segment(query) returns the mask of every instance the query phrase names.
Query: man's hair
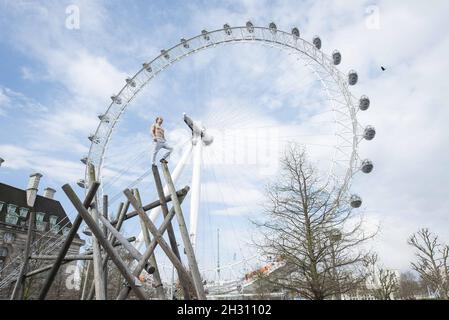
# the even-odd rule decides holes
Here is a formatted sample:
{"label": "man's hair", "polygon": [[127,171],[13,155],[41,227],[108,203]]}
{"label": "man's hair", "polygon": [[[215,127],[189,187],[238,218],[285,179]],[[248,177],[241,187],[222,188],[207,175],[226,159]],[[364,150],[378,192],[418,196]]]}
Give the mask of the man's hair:
{"label": "man's hair", "polygon": [[157,123],[159,119],[163,120],[163,118],[159,116],[157,118],[156,116],[155,123]]}

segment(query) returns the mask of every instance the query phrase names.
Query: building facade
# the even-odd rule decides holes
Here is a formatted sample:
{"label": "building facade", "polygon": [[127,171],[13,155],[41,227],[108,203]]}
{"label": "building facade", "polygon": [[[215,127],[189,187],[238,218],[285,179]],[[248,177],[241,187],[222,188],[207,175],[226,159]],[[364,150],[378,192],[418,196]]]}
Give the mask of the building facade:
{"label": "building facade", "polygon": [[[23,258],[29,224],[30,209],[35,211],[36,217],[31,250],[31,255],[53,255],[57,253],[71,227],[71,223],[60,202],[53,198],[55,190],[46,187],[43,196],[37,195],[32,209],[27,204],[27,191],[0,182],[0,299],[9,298],[14,286],[14,282]],[[33,297],[32,286],[38,291],[39,281],[44,280],[45,272],[27,281],[29,287],[26,293],[29,299]],[[78,254],[85,242],[77,235],[74,240],[68,254]],[[31,259],[28,272],[52,263],[52,261]],[[63,276],[68,267],[74,263],[63,265],[59,273]]]}

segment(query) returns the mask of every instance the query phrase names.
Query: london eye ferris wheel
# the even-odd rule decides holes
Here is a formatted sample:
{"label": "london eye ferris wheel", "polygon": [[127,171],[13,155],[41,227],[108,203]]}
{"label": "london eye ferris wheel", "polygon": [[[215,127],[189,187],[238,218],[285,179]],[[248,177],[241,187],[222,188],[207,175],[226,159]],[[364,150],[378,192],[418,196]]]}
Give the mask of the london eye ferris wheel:
{"label": "london eye ferris wheel", "polygon": [[[195,37],[180,40],[176,45],[163,50],[153,59],[145,61],[136,74],[127,78],[122,89],[111,97],[111,103],[100,116],[96,131],[88,137],[91,143],[88,154],[81,161],[94,167],[101,186],[100,194],[109,194],[111,207],[119,200],[124,188],[138,188],[146,200],[151,201],[156,193],[150,187],[151,171],[149,131],[129,137],[130,128],[136,127],[133,115],[127,116],[139,99],[155,87],[170,87],[173,98],[163,94],[154,95],[154,103],[146,108],[144,113],[156,116],[160,114],[170,115],[173,128],[171,138],[177,152],[172,156],[173,178],[178,185],[190,185],[190,195],[185,204],[188,208],[189,230],[203,276],[209,280],[218,277],[237,278],[261,263],[257,253],[252,251],[248,242],[251,226],[247,219],[258,212],[263,198],[263,184],[276,176],[277,166],[273,165],[284,147],[293,141],[305,146],[312,160],[317,163],[325,179],[341,185],[350,194],[351,180],[357,172],[370,173],[373,169],[373,162],[358,155],[359,144],[375,137],[376,132],[373,126],[359,124],[358,114],[369,109],[370,101],[366,95],[355,97],[349,89],[358,83],[358,75],[353,69],[344,74],[338,68],[342,60],[342,54],[336,50],[327,55],[322,49],[322,40],[317,35],[307,42],[296,27],[289,32],[282,31],[272,22],[266,27],[256,26],[248,21],[244,26],[232,27],[227,24],[214,31],[203,31]],[[203,76],[201,83],[191,77],[173,77],[180,73],[194,75],[198,68]],[[350,203],[353,208],[361,207],[361,197],[352,193]],[[86,177],[78,182],[81,187],[90,184],[86,165]],[[154,222],[159,216],[159,212],[156,208],[148,214]],[[177,85],[191,91],[189,96],[178,92]],[[178,106],[168,102],[169,99],[182,99]],[[135,246],[142,246],[141,234]]]}

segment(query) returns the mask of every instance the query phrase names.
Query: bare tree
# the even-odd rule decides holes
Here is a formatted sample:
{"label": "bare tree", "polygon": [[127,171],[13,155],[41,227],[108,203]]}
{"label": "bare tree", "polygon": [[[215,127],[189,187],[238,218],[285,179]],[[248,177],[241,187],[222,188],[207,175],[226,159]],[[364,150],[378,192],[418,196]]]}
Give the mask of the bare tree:
{"label": "bare tree", "polygon": [[310,299],[341,298],[341,295],[354,288],[365,279],[363,264],[367,254],[359,246],[374,235],[364,232],[362,219],[355,219],[342,185],[330,188],[330,184],[321,182],[317,170],[308,162],[305,150],[296,144],[291,144],[281,159],[281,174],[277,181],[267,187],[267,201],[264,221],[254,222],[261,230],[263,241],[256,244],[266,256],[274,257],[286,265],[264,279],[271,282],[273,287],[295,292],[301,296]]}
{"label": "bare tree", "polygon": [[417,260],[411,263],[412,268],[419,274],[424,283],[428,285],[439,299],[449,299],[449,263],[448,259],[449,253],[449,246],[440,242],[437,236],[433,234],[427,229],[423,228],[409,238],[408,244],[412,246],[417,250],[415,254]]}
{"label": "bare tree", "polygon": [[401,273],[399,283],[399,290],[398,295],[401,299],[408,300],[417,299],[417,298],[426,294],[426,291],[422,284],[416,277],[412,272],[408,271],[404,273]]}
{"label": "bare tree", "polygon": [[391,300],[398,291],[399,289],[399,280],[395,271],[386,268],[379,264],[377,254],[373,254],[366,258],[366,264],[368,271],[369,290],[376,299],[383,300]]}

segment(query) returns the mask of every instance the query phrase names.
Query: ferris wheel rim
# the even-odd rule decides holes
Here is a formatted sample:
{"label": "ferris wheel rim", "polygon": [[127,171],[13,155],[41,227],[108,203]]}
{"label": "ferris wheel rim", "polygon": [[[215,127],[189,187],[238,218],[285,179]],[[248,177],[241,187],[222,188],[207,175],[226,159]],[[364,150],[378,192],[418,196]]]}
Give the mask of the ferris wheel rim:
{"label": "ferris wheel rim", "polygon": [[[182,60],[188,56],[208,48],[216,47],[222,44],[245,42],[268,44],[269,46],[292,50],[314,61],[325,69],[334,77],[334,81],[342,85],[341,90],[346,93],[345,97],[350,115],[353,122],[353,150],[350,161],[351,162],[344,180],[344,185],[346,189],[349,187],[349,181],[356,170],[357,152],[358,141],[355,133],[359,125],[357,121],[356,112],[352,102],[353,97],[348,88],[342,72],[333,64],[332,58],[327,55],[313,44],[303,38],[281,30],[276,30],[273,38],[257,38],[254,35],[257,30],[262,32],[263,37],[266,37],[264,33],[272,33],[272,29],[265,27],[253,26],[253,35],[244,35],[245,26],[240,26],[236,27],[222,28],[205,33],[210,36],[230,29],[232,34],[236,31],[240,31],[241,38],[232,38],[215,42],[209,40],[203,45],[193,50],[189,50],[182,55],[168,61],[142,83],[138,87],[120,109],[113,122],[106,134],[106,140],[104,136],[99,137],[100,129],[104,122],[101,118],[93,137],[86,162],[85,181],[88,181],[88,165],[93,163],[96,173],[98,182],[102,180],[102,169],[104,162],[104,156],[113,133],[115,126],[124,112],[132,101],[144,87],[148,85],[158,74],[173,64]],[[188,44],[205,36],[204,29],[202,33],[186,40],[181,39],[181,42],[166,50],[161,50],[161,54],[157,55],[154,59],[146,64],[151,66],[171,52],[187,43]],[[141,74],[146,74],[146,69],[144,65],[132,78],[128,78],[126,83],[115,97],[120,97]],[[98,162],[92,161],[94,147],[99,144],[95,139],[100,139],[102,142],[101,154]],[[116,102],[112,100],[103,116],[107,117]],[[292,39],[295,44],[301,41],[303,50],[296,45],[294,46],[290,43]],[[100,191],[102,194],[102,188],[100,187]],[[311,53],[307,52],[308,49]]]}
{"label": "ferris wheel rim", "polygon": [[[348,190],[352,177],[357,171],[357,166],[359,159],[357,151],[360,140],[357,131],[360,125],[357,120],[358,109],[353,102],[354,97],[349,89],[349,84],[344,75],[334,64],[331,57],[326,54],[312,43],[299,36],[297,37],[285,31],[277,30],[273,37],[271,29],[266,27],[253,26],[253,30],[260,31],[264,37],[268,34],[267,38],[257,38],[253,35],[245,34],[246,25],[227,29],[223,28],[205,33],[210,37],[215,34],[222,33],[227,30],[240,32],[242,38],[233,38],[216,42],[212,41],[206,41],[200,46],[192,50],[187,50],[181,55],[173,59],[169,58],[163,59],[175,50],[181,48],[186,43],[191,43],[204,37],[204,32],[187,40],[182,41],[168,49],[163,51],[152,60],[145,64],[152,67],[159,62],[164,61],[158,68],[156,72],[147,72],[145,65],[132,77],[128,78],[125,84],[115,97],[123,97],[128,89],[128,98],[123,100],[123,104],[112,119],[113,121],[105,135],[100,135],[103,122],[101,118],[93,137],[86,162],[85,181],[88,182],[88,170],[89,164],[93,164],[96,171],[97,181],[103,181],[102,172],[106,151],[115,128],[122,115],[142,89],[146,86],[160,73],[173,64],[180,61],[189,56],[206,49],[218,47],[223,44],[252,43],[266,45],[293,52],[298,54],[321,66],[332,78],[335,84],[337,84],[345,100],[345,104],[352,123],[352,150],[347,171],[343,181],[343,189]],[[97,138],[101,139],[101,152],[97,163],[92,160]],[[112,108],[116,105],[116,101],[112,101],[103,115],[107,118],[112,112]],[[139,75],[144,75],[144,81],[138,79]],[[130,87],[138,87],[134,92]],[[327,87],[322,80],[322,87]],[[98,192],[103,193],[102,186]]]}

